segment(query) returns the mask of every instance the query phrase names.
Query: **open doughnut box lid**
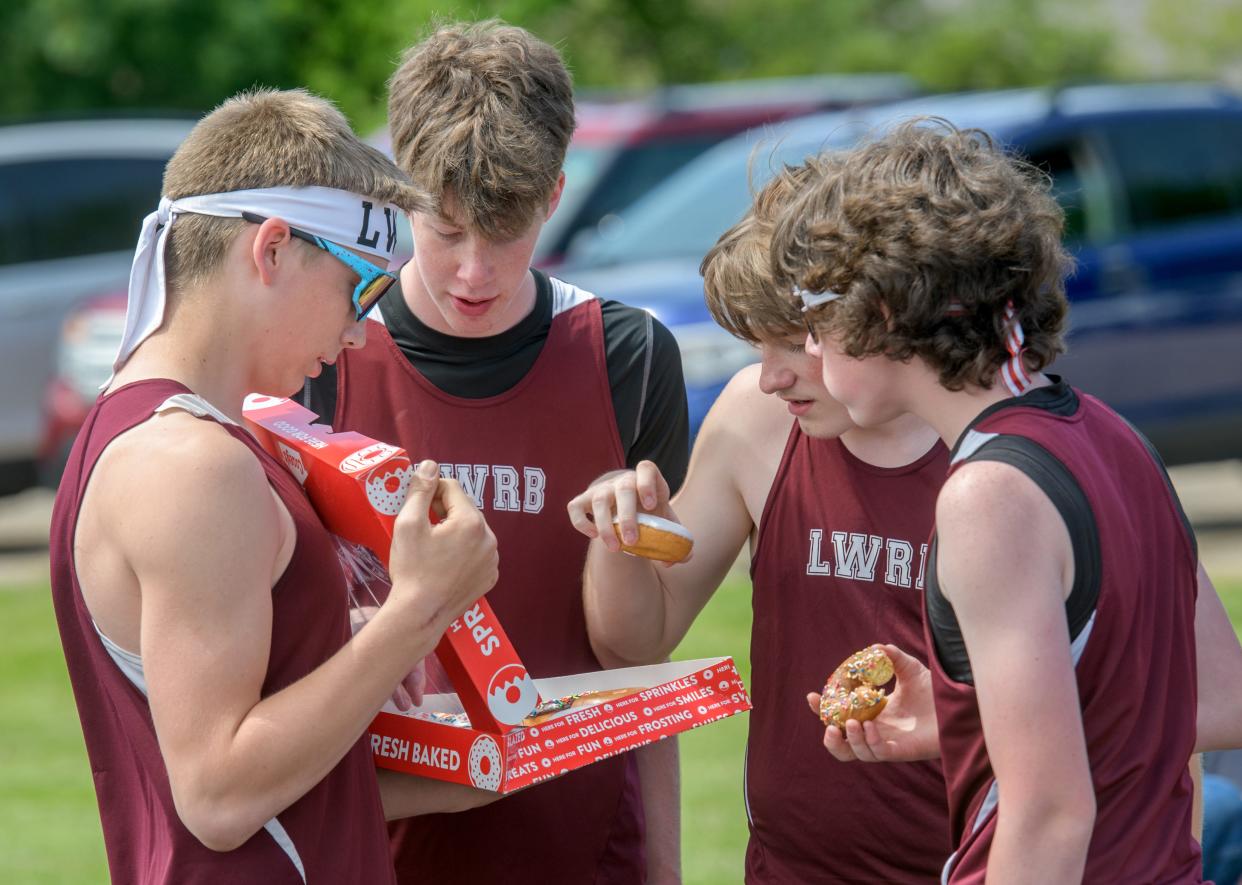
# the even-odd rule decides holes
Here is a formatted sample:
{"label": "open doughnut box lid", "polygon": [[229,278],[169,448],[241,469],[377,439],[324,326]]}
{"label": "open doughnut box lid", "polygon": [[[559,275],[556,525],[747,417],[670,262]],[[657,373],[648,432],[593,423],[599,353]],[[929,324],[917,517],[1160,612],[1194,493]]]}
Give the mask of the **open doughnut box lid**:
{"label": "open doughnut box lid", "polygon": [[[715,658],[536,679],[531,676],[484,597],[449,626],[435,653],[455,692],[427,695],[422,705],[402,713],[390,700],[367,729],[375,762],[382,768],[508,793],[666,737],[751,709],[748,697],[731,657]],[[249,430],[299,481],[330,532],[371,550],[386,567],[395,518],[404,500],[414,467],[404,450],[353,432],[338,432],[315,422],[315,414],[290,399],[253,395],[247,398],[243,415]],[[594,704],[570,703],[563,710],[540,716],[537,724],[523,724],[538,706],[585,693],[604,693]]]}

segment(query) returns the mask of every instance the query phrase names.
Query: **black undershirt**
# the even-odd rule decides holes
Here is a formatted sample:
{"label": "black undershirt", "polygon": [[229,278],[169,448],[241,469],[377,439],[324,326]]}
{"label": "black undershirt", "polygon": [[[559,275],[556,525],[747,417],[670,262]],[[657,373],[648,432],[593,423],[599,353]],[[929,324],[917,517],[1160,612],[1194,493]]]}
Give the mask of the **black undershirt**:
{"label": "black undershirt", "polygon": [[[684,480],[689,458],[689,419],[679,351],[673,335],[647,312],[615,301],[600,299],[607,370],[620,439],[628,468],[645,459],[656,462],[674,493]],[[553,304],[551,284],[545,274],[532,269],[537,289],[533,310],[513,327],[497,335],[481,338],[459,337],[438,332],[420,321],[408,307],[398,283],[381,299],[380,307],[389,333],[409,362],[437,388],[454,397],[477,399],[499,395],[517,384],[533,366],[551,329]],[[335,413],[337,386],[336,367],[326,366],[318,378],[308,380],[301,401],[328,424]]]}

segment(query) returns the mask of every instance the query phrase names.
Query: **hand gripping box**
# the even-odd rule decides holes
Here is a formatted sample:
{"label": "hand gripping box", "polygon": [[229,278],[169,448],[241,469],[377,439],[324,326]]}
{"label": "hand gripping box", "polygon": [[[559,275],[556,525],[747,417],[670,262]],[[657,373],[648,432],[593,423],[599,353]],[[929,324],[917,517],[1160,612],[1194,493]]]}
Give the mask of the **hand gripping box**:
{"label": "hand gripping box", "polygon": [[[749,699],[731,658],[715,658],[533,680],[485,598],[452,623],[435,652],[456,693],[427,695],[422,705],[402,713],[390,701],[368,728],[375,761],[381,767],[507,793],[654,741],[750,709]],[[252,394],[246,401],[244,417],[251,432],[299,480],[328,529],[345,540],[368,547],[386,566],[393,526],[407,492],[414,465],[403,450],[352,432],[334,432],[325,425],[313,424],[314,414],[291,400]]]}

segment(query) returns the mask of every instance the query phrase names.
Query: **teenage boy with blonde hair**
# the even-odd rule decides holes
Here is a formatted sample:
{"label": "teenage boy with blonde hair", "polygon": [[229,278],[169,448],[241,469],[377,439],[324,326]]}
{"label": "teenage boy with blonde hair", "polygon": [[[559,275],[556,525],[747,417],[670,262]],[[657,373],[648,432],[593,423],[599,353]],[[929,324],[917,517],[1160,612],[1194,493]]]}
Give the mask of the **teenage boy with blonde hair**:
{"label": "teenage boy with blonde hair", "polygon": [[[933,503],[947,464],[947,451],[927,424],[908,415],[871,430],[855,427],[822,385],[818,360],[804,351],[805,325],[787,293],[773,285],[769,252],[772,228],[780,210],[821,175],[832,160],[813,158],[800,167],[781,169],[740,222],[724,234],[702,262],[708,306],[719,325],[758,348],[763,361],[737,373],[717,400],[698,435],[684,487],[670,503],[668,486],[653,463],[594,484],[569,504],[571,520],[592,541],[584,580],[589,628],[596,648],[636,664],[661,660],[679,643],[746,543],[750,543],[753,608],[751,696],[745,787],[750,836],[745,865],[746,882],[934,881],[949,849],[948,813],[938,764],[917,763],[876,772],[837,763],[821,747],[823,728],[803,700],[843,659],[874,642],[895,643],[916,657],[896,654],[899,679],[926,662],[918,600]],[[634,532],[636,511],[653,512],[686,524],[697,540],[691,560],[669,568],[620,554],[610,521],[618,515],[623,532]],[[892,701],[900,714],[903,694]]]}
{"label": "teenage boy with blonde hair", "polygon": [[860,426],[875,426],[905,412],[921,415],[953,449],[950,473],[939,497],[924,599],[934,707],[892,729],[884,714],[860,728],[853,722],[838,758],[942,758],[956,852],[945,865],[946,882],[1201,881],[1200,847],[1192,834],[1191,753],[1239,740],[1242,651],[1197,557],[1195,540],[1159,458],[1147,442],[1107,406],[1043,371],[1061,350],[1067,306],[1062,282],[1071,262],[1061,246],[1062,217],[1045,176],[1005,152],[981,131],[958,131],[945,121],[917,119],[861,144],[785,210],[773,238],[774,271],[781,283],[800,288],[827,387]]}
{"label": "teenage boy with blonde hair", "polygon": [[[239,424],[247,393],[291,395],[306,375],[364,340],[362,317],[391,278],[385,269],[391,246],[368,236],[378,219],[422,207],[424,198],[390,162],[358,140],[334,106],[305,92],[254,91],[231,99],[200,121],[168,163],[161,205],[144,222],[131,278],[125,336],[109,386],[86,418],[57,495],[51,532],[52,595],[96,785],[111,876],[117,882],[392,882],[383,818],[476,805],[486,794],[414,778],[376,774],[362,734],[373,715],[456,617],[493,584],[497,568],[494,540],[471,500],[431,462],[421,464],[393,536],[391,596],[367,627],[351,640],[343,574],[330,538],[297,482]],[[445,514],[435,527],[425,518],[430,505]]]}
{"label": "teenage boy with blonde hair", "polygon": [[[651,458],[678,483],[687,459],[688,420],[679,357],[671,335],[646,312],[607,301],[529,268],[541,226],[557,206],[565,179],[561,169],[575,122],[570,77],[556,50],[521,29],[492,21],[442,26],[408,52],[390,81],[389,122],[397,162],[431,198],[430,206],[411,213],[414,255],[380,305],[365,348],[344,354],[335,371],[310,382],[308,404],[331,423],[399,444],[415,455],[437,458],[445,476],[456,476],[484,512],[499,541],[502,573],[489,600],[531,673],[539,678],[588,671],[616,662],[597,659],[588,641],[582,605],[581,565],[586,543],[565,520],[563,508],[571,496],[600,474]],[[393,856],[403,882],[627,882],[676,879],[679,870],[675,744],[670,743],[605,760],[487,808],[402,822],[393,828]]]}

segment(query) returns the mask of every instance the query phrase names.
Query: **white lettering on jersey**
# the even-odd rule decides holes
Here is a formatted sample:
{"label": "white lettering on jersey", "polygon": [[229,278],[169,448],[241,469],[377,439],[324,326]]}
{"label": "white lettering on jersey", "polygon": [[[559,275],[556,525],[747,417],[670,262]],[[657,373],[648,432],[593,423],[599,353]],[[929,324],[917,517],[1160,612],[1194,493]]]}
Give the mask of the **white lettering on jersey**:
{"label": "white lettering on jersey", "polygon": [[492,510],[510,512],[523,512],[534,515],[543,511],[546,500],[547,478],[544,469],[536,467],[522,467],[520,475],[516,467],[505,465],[468,464],[455,464],[440,463],[440,473],[443,478],[457,480],[465,492],[480,510],[487,510],[488,484],[489,477],[495,481],[490,504]]}
{"label": "white lettering on jersey", "polygon": [[545,500],[546,476],[541,468],[523,467],[524,483],[523,510],[527,513],[538,514],[543,508]]}
{"label": "white lettering on jersey", "polygon": [[901,539],[840,531],[830,532],[835,566],[825,555],[823,542],[825,531],[818,528],[809,530],[809,552],[805,572],[809,576],[836,577],[875,583],[878,562],[881,551],[885,551],[884,582],[890,586],[908,588],[913,585],[922,590],[928,544],[921,545],[917,576],[914,580],[914,545]]}
{"label": "white lettering on jersey", "polygon": [[909,542],[897,539],[889,538],[886,543],[887,552],[885,574],[885,582],[891,586],[908,588],[912,585],[911,568],[913,553],[913,547]]}
{"label": "white lettering on jersey", "polygon": [[487,482],[490,470],[488,465],[478,464],[471,465],[459,464],[454,466],[456,477],[466,494],[470,496],[478,508],[483,509]]}
{"label": "white lettering on jersey", "polygon": [[810,532],[810,552],[806,569],[806,575],[831,575],[831,564],[822,558],[822,544],[823,530],[813,528]]}
{"label": "white lettering on jersey", "polygon": [[492,472],[494,480],[493,510],[499,511],[520,512],[521,506],[518,487],[519,483],[519,475],[514,467],[503,465],[493,465]]}
{"label": "white lettering on jersey", "polygon": [[835,576],[873,582],[875,574],[875,567],[883,542],[882,537],[835,531],[831,534],[836,564]]}

